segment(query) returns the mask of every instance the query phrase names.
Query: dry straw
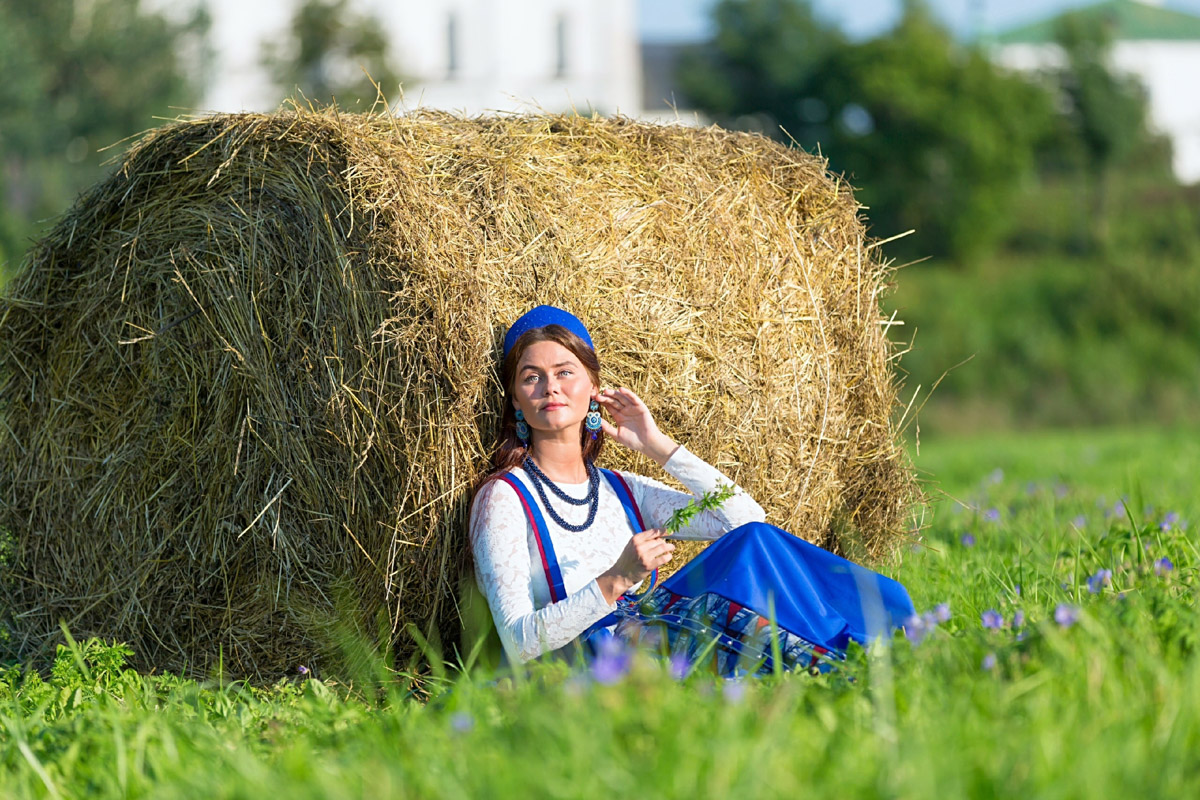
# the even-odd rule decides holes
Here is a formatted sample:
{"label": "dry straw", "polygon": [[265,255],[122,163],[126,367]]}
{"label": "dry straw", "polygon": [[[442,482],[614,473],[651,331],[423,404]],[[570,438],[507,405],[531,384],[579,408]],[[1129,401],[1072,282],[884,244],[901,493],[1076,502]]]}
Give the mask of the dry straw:
{"label": "dry straw", "polygon": [[[328,655],[330,632],[341,625],[374,633],[379,622],[402,655],[413,647],[408,625],[456,640],[458,579],[468,561],[465,527],[472,485],[487,465],[498,419],[497,351],[507,324],[535,303],[558,304],[581,316],[593,332],[608,383],[629,386],[646,399],[664,429],[734,478],[766,506],[770,520],[824,546],[878,556],[903,534],[914,486],[895,432],[896,386],[878,296],[889,272],[867,241],[854,199],[821,159],[753,135],[576,116],[523,116],[470,119],[427,113],[401,117],[301,111],[215,117],[169,124],[138,141],[111,177],[89,191],[36,248],[0,306],[0,523],[17,537],[9,591],[15,645],[28,652],[54,640],[61,619],[73,632],[130,641],[142,665],[204,672],[221,657],[227,672],[267,678]],[[651,463],[609,447],[608,466],[658,474]]]}

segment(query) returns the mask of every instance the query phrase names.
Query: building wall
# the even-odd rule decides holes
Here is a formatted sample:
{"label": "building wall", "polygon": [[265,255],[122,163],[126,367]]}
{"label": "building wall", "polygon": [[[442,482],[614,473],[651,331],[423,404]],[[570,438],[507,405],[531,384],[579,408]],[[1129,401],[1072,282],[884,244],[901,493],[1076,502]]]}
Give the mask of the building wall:
{"label": "building wall", "polygon": [[[1173,147],[1173,168],[1178,179],[1186,184],[1200,181],[1200,89],[1196,86],[1200,78],[1200,42],[1174,41],[1120,41],[1114,46],[1112,57],[1114,67],[1139,79],[1147,90],[1150,120],[1155,130],[1170,137]],[[1064,61],[1062,51],[1055,45],[1012,44],[999,47],[995,57],[998,62],[1018,71],[1032,71],[1060,67]]]}
{"label": "building wall", "polygon": [[[640,76],[635,0],[355,0],[354,8],[376,15],[386,30],[397,67],[411,80],[404,88],[404,106],[449,109],[473,114],[491,110],[576,110],[637,115],[640,110]],[[283,40],[296,0],[210,0],[217,60],[214,83],[203,103],[208,111],[270,110],[279,100],[258,63],[261,41],[268,37]]]}

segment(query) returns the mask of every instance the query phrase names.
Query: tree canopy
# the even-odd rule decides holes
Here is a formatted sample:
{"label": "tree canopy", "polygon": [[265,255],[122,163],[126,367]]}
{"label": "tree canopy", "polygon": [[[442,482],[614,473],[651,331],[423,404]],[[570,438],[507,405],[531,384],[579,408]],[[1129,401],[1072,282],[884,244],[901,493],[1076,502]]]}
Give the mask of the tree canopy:
{"label": "tree canopy", "polygon": [[5,77],[0,86],[0,153],[3,206],[0,216],[0,272],[13,268],[40,221],[63,210],[78,191],[99,177],[103,156],[100,149],[155,125],[156,119],[195,106],[203,86],[208,53],[209,16],[203,6],[169,15],[144,9],[140,0],[20,0],[0,4],[0,69]]}
{"label": "tree canopy", "polygon": [[298,91],[310,101],[320,104],[336,102],[343,107],[373,104],[377,97],[376,83],[386,93],[396,91],[401,77],[393,65],[386,36],[381,23],[375,16],[353,11],[348,0],[304,0],[297,7],[288,27],[288,37],[282,41],[268,41],[263,43],[262,62],[278,89],[285,95]]}
{"label": "tree canopy", "polygon": [[1034,165],[1034,149],[1050,127],[1053,111],[1050,93],[1025,79],[999,70],[980,50],[956,42],[919,1],[908,0],[898,26],[885,36],[862,42],[850,41],[816,17],[806,0],[721,0],[714,12],[718,32],[713,42],[685,58],[680,76],[685,91],[697,106],[727,125],[758,127],[765,133],[821,152],[858,187],[858,198],[867,205],[874,235],[888,238],[914,228],[918,236],[893,248],[903,254],[944,254],[964,259],[993,246],[1004,233],[1008,209]]}

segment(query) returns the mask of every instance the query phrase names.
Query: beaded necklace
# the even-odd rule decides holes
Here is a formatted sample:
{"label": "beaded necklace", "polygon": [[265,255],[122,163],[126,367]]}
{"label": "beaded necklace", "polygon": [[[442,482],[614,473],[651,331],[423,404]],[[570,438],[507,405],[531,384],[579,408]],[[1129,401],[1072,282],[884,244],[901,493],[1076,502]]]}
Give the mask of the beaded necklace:
{"label": "beaded necklace", "polygon": [[[590,528],[594,521],[598,508],[599,480],[599,471],[591,461],[585,462],[589,486],[587,494],[583,498],[577,499],[567,494],[554,483],[536,464],[531,457],[526,456],[522,466],[529,475],[543,505],[555,523],[568,531],[581,532]],[[587,519],[581,524],[577,525],[566,522],[551,505],[545,491],[547,485],[556,497],[573,506],[589,506]]]}

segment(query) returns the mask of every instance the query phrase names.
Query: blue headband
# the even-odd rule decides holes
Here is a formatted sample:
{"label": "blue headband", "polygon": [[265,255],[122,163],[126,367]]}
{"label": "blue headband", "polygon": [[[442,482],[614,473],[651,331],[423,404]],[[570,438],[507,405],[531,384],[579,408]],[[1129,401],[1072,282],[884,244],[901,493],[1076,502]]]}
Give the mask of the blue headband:
{"label": "blue headband", "polygon": [[565,310],[550,305],[540,305],[527,312],[514,322],[506,334],[504,342],[504,357],[506,358],[519,337],[527,331],[553,325],[558,325],[576,334],[586,343],[589,348],[594,350],[594,345],[586,328],[580,320]]}

